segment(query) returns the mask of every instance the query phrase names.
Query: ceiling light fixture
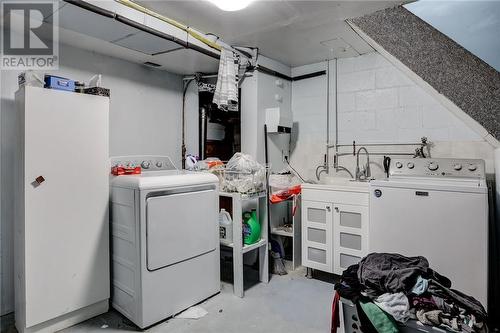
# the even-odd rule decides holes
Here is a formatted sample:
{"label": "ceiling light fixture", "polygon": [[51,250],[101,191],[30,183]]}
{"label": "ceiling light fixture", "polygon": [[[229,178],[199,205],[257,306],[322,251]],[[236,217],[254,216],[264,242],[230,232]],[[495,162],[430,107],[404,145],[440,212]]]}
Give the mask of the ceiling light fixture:
{"label": "ceiling light fixture", "polygon": [[207,0],[217,6],[220,9],[224,11],[236,11],[241,10],[247,7],[254,0]]}

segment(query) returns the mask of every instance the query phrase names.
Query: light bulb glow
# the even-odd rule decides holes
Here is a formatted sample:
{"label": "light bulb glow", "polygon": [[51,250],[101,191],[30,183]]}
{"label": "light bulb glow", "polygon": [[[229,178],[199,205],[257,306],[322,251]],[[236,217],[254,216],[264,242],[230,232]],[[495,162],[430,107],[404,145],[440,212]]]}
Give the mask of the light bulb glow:
{"label": "light bulb glow", "polygon": [[217,6],[220,9],[224,11],[236,11],[241,10],[247,7],[254,0],[207,0]]}

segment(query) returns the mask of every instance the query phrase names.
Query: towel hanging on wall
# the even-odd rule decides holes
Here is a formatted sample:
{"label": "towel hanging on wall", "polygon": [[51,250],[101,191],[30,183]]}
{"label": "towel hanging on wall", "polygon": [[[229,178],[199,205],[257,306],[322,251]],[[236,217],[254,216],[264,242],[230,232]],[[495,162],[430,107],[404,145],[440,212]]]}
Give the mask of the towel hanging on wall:
{"label": "towel hanging on wall", "polygon": [[218,105],[219,108],[226,111],[237,111],[238,107],[238,91],[237,82],[238,62],[233,51],[223,48],[221,52],[216,88],[214,94],[213,103]]}

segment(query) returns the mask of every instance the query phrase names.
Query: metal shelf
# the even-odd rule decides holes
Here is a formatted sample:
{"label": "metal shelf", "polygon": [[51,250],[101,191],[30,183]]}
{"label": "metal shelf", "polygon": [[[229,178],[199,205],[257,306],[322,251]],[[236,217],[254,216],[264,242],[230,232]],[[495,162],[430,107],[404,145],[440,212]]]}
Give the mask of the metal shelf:
{"label": "metal shelf", "polygon": [[[248,252],[258,249],[259,255],[259,278],[261,282],[268,283],[269,279],[268,236],[267,200],[267,191],[257,192],[259,193],[244,194],[233,192],[220,192],[218,196],[222,197],[231,198],[232,208],[231,216],[233,223],[233,242],[229,243],[222,240],[220,242],[221,246],[226,246],[232,248],[233,258],[233,264],[234,284],[233,286],[234,294],[240,297],[244,297],[243,274],[243,255]],[[242,208],[242,202],[254,199],[257,203],[257,214],[261,227],[261,239],[256,243],[249,245],[244,245],[242,231],[243,231]]]}
{"label": "metal shelf", "polygon": [[[290,231],[283,230],[280,226],[283,225],[281,221],[271,219],[270,223],[271,231],[271,235],[276,236],[283,237],[287,237],[291,241],[292,247],[292,270],[294,270],[301,265],[302,238],[301,231],[301,201],[299,196],[295,202],[297,206],[296,208],[295,215],[291,216],[291,221],[288,222],[292,227]],[[289,209],[293,209],[293,200],[286,200],[285,203],[289,204]]]}
{"label": "metal shelf", "polygon": [[273,235],[283,236],[288,237],[292,237],[294,236],[292,231],[289,232],[278,228],[272,228],[271,233]]}
{"label": "metal shelf", "polygon": [[[262,239],[257,242],[253,244],[248,245],[244,245],[242,248],[242,252],[243,254],[255,249],[259,248],[267,244],[267,240],[263,239]],[[221,239],[220,244],[227,247],[234,248],[234,244],[233,243],[229,243],[222,240]]]}
{"label": "metal shelf", "polygon": [[228,192],[219,192],[219,195],[222,196],[226,197],[237,198],[241,200],[253,200],[258,198],[267,197],[267,192],[265,191],[260,191],[262,192],[248,193]]}

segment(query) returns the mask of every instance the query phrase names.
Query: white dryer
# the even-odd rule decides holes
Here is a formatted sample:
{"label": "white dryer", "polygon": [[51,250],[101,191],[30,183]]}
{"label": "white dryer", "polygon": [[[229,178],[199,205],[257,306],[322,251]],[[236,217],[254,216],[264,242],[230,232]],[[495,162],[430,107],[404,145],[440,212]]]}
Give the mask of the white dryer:
{"label": "white dryer", "polygon": [[115,176],[111,178],[112,281],[112,306],[141,328],[147,327],[171,316],[219,292],[220,288],[220,276],[218,220],[218,178],[211,174],[182,171],[176,170],[168,157],[145,156],[112,158],[112,166],[121,165],[127,166],[142,165],[142,174]]}
{"label": "white dryer", "polygon": [[451,279],[452,287],[476,298],[486,307],[487,303],[488,253],[488,193],[485,176],[485,165],[483,160],[459,159],[432,159],[392,159],[389,179],[371,181],[369,243],[370,252],[394,252],[409,256],[423,256],[427,258],[432,268]]}

